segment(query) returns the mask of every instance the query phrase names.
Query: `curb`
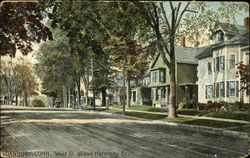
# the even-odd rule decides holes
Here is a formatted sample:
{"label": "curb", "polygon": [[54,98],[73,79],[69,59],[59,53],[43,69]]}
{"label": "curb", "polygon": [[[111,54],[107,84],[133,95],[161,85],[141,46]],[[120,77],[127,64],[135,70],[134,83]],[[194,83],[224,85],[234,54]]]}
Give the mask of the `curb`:
{"label": "curb", "polygon": [[132,116],[129,116],[117,114],[105,112],[100,111],[86,110],[81,110],[84,111],[92,111],[90,112],[100,114],[111,115],[121,117],[123,117],[131,119],[147,121],[154,123],[169,125],[173,126],[177,126],[183,128],[190,129],[194,131],[204,132],[211,133],[215,133],[225,135],[232,137],[240,138],[245,139],[249,139],[250,142],[250,135],[248,133],[232,131],[230,130],[217,128],[194,125],[182,124],[181,123],[169,122],[158,120],[153,120],[141,118],[136,117]]}

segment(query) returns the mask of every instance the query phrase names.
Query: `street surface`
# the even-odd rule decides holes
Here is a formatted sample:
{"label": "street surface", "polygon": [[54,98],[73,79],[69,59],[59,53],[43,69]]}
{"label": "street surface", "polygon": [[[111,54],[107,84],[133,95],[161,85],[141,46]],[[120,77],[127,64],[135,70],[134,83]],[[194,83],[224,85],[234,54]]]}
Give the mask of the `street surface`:
{"label": "street surface", "polygon": [[39,157],[59,157],[112,158],[121,157],[126,158],[195,158],[218,157],[226,158],[235,157],[241,157],[247,154],[249,146],[249,138],[233,136],[228,134],[219,134],[211,130],[205,131],[197,131],[192,128],[183,127],[174,125],[170,125],[139,119],[101,113],[55,109],[23,108],[12,106],[1,106],[1,157],[9,157],[15,155],[20,158],[23,153],[23,157]]}

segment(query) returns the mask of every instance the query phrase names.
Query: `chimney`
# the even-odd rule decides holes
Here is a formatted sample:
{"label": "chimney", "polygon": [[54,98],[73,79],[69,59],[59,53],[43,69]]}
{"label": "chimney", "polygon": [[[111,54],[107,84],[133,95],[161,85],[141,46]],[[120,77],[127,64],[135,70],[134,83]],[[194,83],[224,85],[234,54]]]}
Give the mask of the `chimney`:
{"label": "chimney", "polygon": [[181,40],[180,44],[181,42],[181,46],[185,47],[186,45],[185,40],[186,42],[186,38],[184,37],[182,37]]}
{"label": "chimney", "polygon": [[245,28],[249,29],[249,17],[245,17],[244,20],[244,24]]}

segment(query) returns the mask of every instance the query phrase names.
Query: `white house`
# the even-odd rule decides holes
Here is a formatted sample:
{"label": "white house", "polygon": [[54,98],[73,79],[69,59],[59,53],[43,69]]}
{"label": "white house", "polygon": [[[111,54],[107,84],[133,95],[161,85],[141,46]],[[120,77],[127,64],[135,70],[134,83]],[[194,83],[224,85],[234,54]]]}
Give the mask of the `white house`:
{"label": "white house", "polygon": [[245,26],[238,25],[235,27],[231,25],[219,23],[215,25],[212,36],[214,43],[210,45],[196,57],[198,58],[198,74],[197,72],[198,80],[198,102],[205,103],[208,101],[219,102],[219,101],[232,102],[242,102],[249,103],[249,99],[244,99],[247,94],[239,91],[241,83],[239,74],[237,76],[237,68],[236,63],[243,61],[243,56],[242,49],[249,45],[249,27],[249,18],[244,18]]}

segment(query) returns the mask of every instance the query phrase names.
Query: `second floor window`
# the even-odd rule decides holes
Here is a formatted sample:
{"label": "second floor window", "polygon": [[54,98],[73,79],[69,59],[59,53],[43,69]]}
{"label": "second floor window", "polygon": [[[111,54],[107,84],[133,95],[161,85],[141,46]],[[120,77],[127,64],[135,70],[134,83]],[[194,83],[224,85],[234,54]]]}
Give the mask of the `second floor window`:
{"label": "second floor window", "polygon": [[166,78],[165,74],[165,70],[160,70],[159,72],[159,76],[160,82],[165,82],[165,78]]}
{"label": "second floor window", "polygon": [[220,56],[215,58],[214,59],[214,71],[216,72],[223,71],[225,68],[225,56]]}
{"label": "second floor window", "polygon": [[212,63],[210,62],[208,62],[208,74],[211,74],[212,72]]}
{"label": "second floor window", "polygon": [[233,55],[230,55],[229,60],[229,69],[235,69],[235,54],[231,54]]}
{"label": "second floor window", "polygon": [[152,81],[154,82],[158,82],[158,71],[153,71]]}

